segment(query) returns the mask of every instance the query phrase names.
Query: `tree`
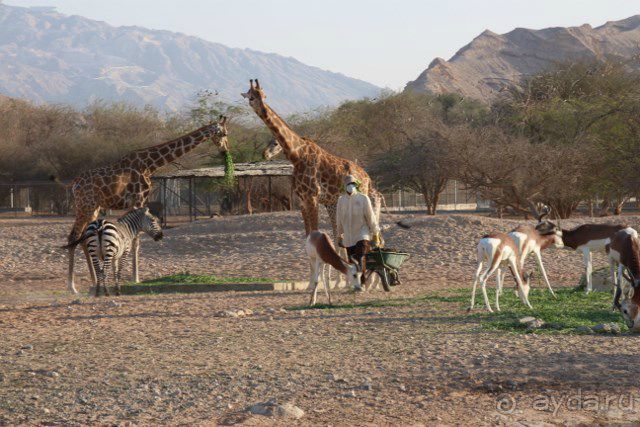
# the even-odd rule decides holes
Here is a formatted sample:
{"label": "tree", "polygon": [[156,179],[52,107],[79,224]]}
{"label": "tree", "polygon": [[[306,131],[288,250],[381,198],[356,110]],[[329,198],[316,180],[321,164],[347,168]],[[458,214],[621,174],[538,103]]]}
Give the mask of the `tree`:
{"label": "tree", "polygon": [[[638,193],[638,169],[633,166],[638,150],[634,123],[640,104],[640,73],[630,68],[628,62],[610,59],[602,61],[583,61],[561,64],[554,70],[530,78],[521,88],[513,88],[494,104],[493,111],[496,122],[512,135],[526,139],[533,145],[539,144],[559,157],[565,155],[567,161],[557,165],[568,173],[557,177],[558,181],[538,196],[544,201],[556,205],[558,210],[569,216],[571,207],[577,205],[576,197],[590,198],[602,197],[605,211],[613,204],[615,213],[619,213],[624,202],[632,195]],[[572,182],[571,191],[566,192],[567,182]],[[570,150],[571,156],[562,153]],[[584,168],[584,161],[590,164]]]}

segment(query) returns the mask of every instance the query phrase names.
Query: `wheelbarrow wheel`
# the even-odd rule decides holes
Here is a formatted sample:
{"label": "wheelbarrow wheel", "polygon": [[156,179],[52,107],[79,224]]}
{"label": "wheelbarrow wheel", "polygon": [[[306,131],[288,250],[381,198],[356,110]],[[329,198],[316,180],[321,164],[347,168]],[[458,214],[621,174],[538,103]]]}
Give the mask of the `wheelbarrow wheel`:
{"label": "wheelbarrow wheel", "polygon": [[390,282],[389,284],[390,277],[386,269],[383,269],[377,272],[381,279],[382,285],[385,292],[389,292],[391,291]]}

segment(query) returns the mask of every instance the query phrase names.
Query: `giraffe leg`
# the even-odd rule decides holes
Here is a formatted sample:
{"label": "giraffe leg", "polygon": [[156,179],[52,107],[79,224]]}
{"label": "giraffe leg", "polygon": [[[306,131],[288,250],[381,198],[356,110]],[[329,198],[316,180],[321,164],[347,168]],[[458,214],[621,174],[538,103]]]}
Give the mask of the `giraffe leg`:
{"label": "giraffe leg", "polygon": [[132,283],[139,283],[139,271],[138,267],[139,267],[138,263],[139,257],[139,248],[140,244],[139,237],[135,237],[132,242],[132,247],[131,251],[132,255]]}
{"label": "giraffe leg", "polygon": [[102,277],[104,292],[105,296],[110,296],[110,294],[108,288],[108,273],[110,266],[111,262],[111,258],[105,258],[105,259],[102,266]]}
{"label": "giraffe leg", "polygon": [[[330,221],[332,229],[332,233],[333,241],[340,256],[346,259],[346,249],[338,247],[337,246],[339,239],[337,228],[337,204],[330,205],[325,205]],[[336,278],[333,288],[339,288],[342,281],[343,277],[338,271],[331,267],[328,271],[336,273]]]}
{"label": "giraffe leg", "polygon": [[[312,218],[313,216],[313,202],[304,200],[301,200],[301,212],[305,228],[305,233],[307,237],[313,230],[317,229],[317,224],[315,229],[313,226]],[[316,217],[317,215],[317,207],[316,209]]]}
{"label": "giraffe leg", "polygon": [[97,283],[97,276],[96,271],[90,257],[87,246],[86,244],[83,244],[82,247],[87,263],[90,276],[91,280],[94,285]]}
{"label": "giraffe leg", "polygon": [[74,267],[75,247],[73,247],[68,250],[68,277],[67,284],[69,291],[75,294],[79,294],[75,286],[74,273]]}
{"label": "giraffe leg", "polygon": [[316,199],[312,199],[312,200],[308,202],[307,209],[307,213],[308,223],[311,231],[319,229],[319,207]]}
{"label": "giraffe leg", "polygon": [[[77,241],[82,235],[87,225],[99,217],[99,208],[94,210],[87,214],[87,209],[83,206],[76,206],[76,216],[73,227],[68,237],[68,244]],[[74,268],[75,264],[75,245],[68,250],[68,273],[67,284],[68,288],[72,293],[77,294],[78,292],[75,286]],[[97,284],[97,278],[95,269],[85,244],[83,248],[93,285]]]}
{"label": "giraffe leg", "polygon": [[[303,200],[301,204],[301,210],[305,226],[306,235],[309,236],[310,232],[317,229],[317,219],[318,213],[317,204],[311,201],[305,201]],[[314,274],[313,268],[310,268],[310,274]],[[313,219],[315,216],[315,224]]]}

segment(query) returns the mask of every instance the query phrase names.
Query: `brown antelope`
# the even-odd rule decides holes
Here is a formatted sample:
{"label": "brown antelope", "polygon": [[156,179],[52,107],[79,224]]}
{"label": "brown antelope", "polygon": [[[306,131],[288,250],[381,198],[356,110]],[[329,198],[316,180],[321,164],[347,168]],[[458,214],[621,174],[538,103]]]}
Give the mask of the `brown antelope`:
{"label": "brown antelope", "polygon": [[[630,301],[635,293],[635,289],[640,286],[640,240],[635,229],[629,227],[615,233],[612,238],[610,243],[606,248],[610,264],[610,271],[612,283],[615,285],[615,294],[613,304],[613,309],[619,309],[630,329],[634,329],[635,322],[637,314],[637,308],[630,313],[629,311]],[[626,303],[620,304],[620,297],[623,293],[623,277],[631,287],[624,286]],[[640,327],[640,323],[636,326]]]}
{"label": "brown antelope", "polygon": [[329,281],[323,273],[325,265],[328,264],[346,276],[348,285],[352,286],[356,290],[362,290],[361,283],[362,272],[358,262],[354,260],[348,262],[341,258],[326,233],[315,230],[310,233],[306,240],[305,248],[311,265],[311,269],[309,286],[312,290],[310,302],[312,306],[316,304],[318,283],[321,275],[329,304],[331,304],[331,300],[329,288]]}
{"label": "brown antelope", "polygon": [[[605,252],[607,245],[609,245],[614,234],[619,231],[628,227],[626,225],[598,224],[584,224],[570,230],[560,229],[560,235],[563,246],[583,253],[583,259],[585,266],[585,274],[587,283],[586,290],[587,294],[592,291],[592,261],[591,252],[596,251]],[[554,224],[548,220],[536,227],[543,231],[553,228],[559,228]]]}
{"label": "brown antelope", "polygon": [[508,234],[514,241],[518,250],[518,263],[520,271],[524,271],[524,265],[528,256],[533,253],[544,280],[552,296],[556,297],[548,278],[546,271],[542,262],[541,251],[552,246],[558,248],[563,246],[562,239],[562,234],[559,228],[545,219],[550,214],[550,208],[545,205],[540,213],[532,206],[533,211],[538,220],[538,224],[535,227],[522,225],[516,228]]}
{"label": "brown antelope", "polygon": [[[496,309],[500,312],[499,301],[499,297],[501,293],[504,275],[506,272],[506,267],[510,269],[515,279],[517,286],[517,292],[520,299],[527,307],[532,308],[528,298],[530,288],[529,283],[530,275],[523,276],[522,271],[518,262],[518,249],[516,244],[512,237],[504,233],[494,233],[483,236],[480,240],[477,247],[477,253],[478,265],[473,283],[470,309],[471,311],[474,307],[477,282],[480,280],[485,306],[488,311],[493,312],[487,294],[486,287],[486,283],[489,277],[497,270]],[[486,261],[487,265],[486,270],[482,273],[483,266]]]}

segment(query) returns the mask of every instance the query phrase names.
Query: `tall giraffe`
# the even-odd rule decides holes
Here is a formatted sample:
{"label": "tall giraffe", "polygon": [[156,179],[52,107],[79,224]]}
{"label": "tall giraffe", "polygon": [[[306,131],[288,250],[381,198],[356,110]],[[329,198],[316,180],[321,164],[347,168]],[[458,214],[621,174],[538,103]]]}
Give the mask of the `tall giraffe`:
{"label": "tall giraffe", "polygon": [[[171,141],[131,152],[113,164],[84,172],[76,177],[71,184],[75,207],[75,222],[67,240],[70,244],[80,238],[86,226],[97,218],[101,209],[123,209],[144,207],[151,189],[151,175],[159,168],[177,159],[210,138],[223,154],[228,151],[227,132],[227,117],[221,116],[219,122],[204,126],[188,134]],[[77,293],[74,281],[74,265],[75,245],[69,249],[68,286],[70,291]],[[137,237],[132,243],[133,271],[133,281],[138,282],[138,261],[139,241]],[[95,283],[95,272],[89,260],[86,246],[83,247],[92,278]]]}
{"label": "tall giraffe", "polygon": [[241,95],[248,99],[251,107],[267,126],[281,146],[286,157],[294,165],[293,178],[293,184],[294,190],[301,202],[301,208],[306,234],[318,229],[319,217],[319,204],[325,205],[330,218],[334,240],[338,238],[337,233],[336,210],[338,199],[340,195],[344,177],[351,174],[361,181],[359,192],[372,197],[377,221],[380,216],[381,196],[372,186],[371,179],[365,171],[355,163],[346,159],[334,155],[323,149],[312,140],[302,137],[290,128],[284,120],[265,103],[266,96],[256,78],[254,86],[254,80],[250,80],[250,88],[248,92]]}

